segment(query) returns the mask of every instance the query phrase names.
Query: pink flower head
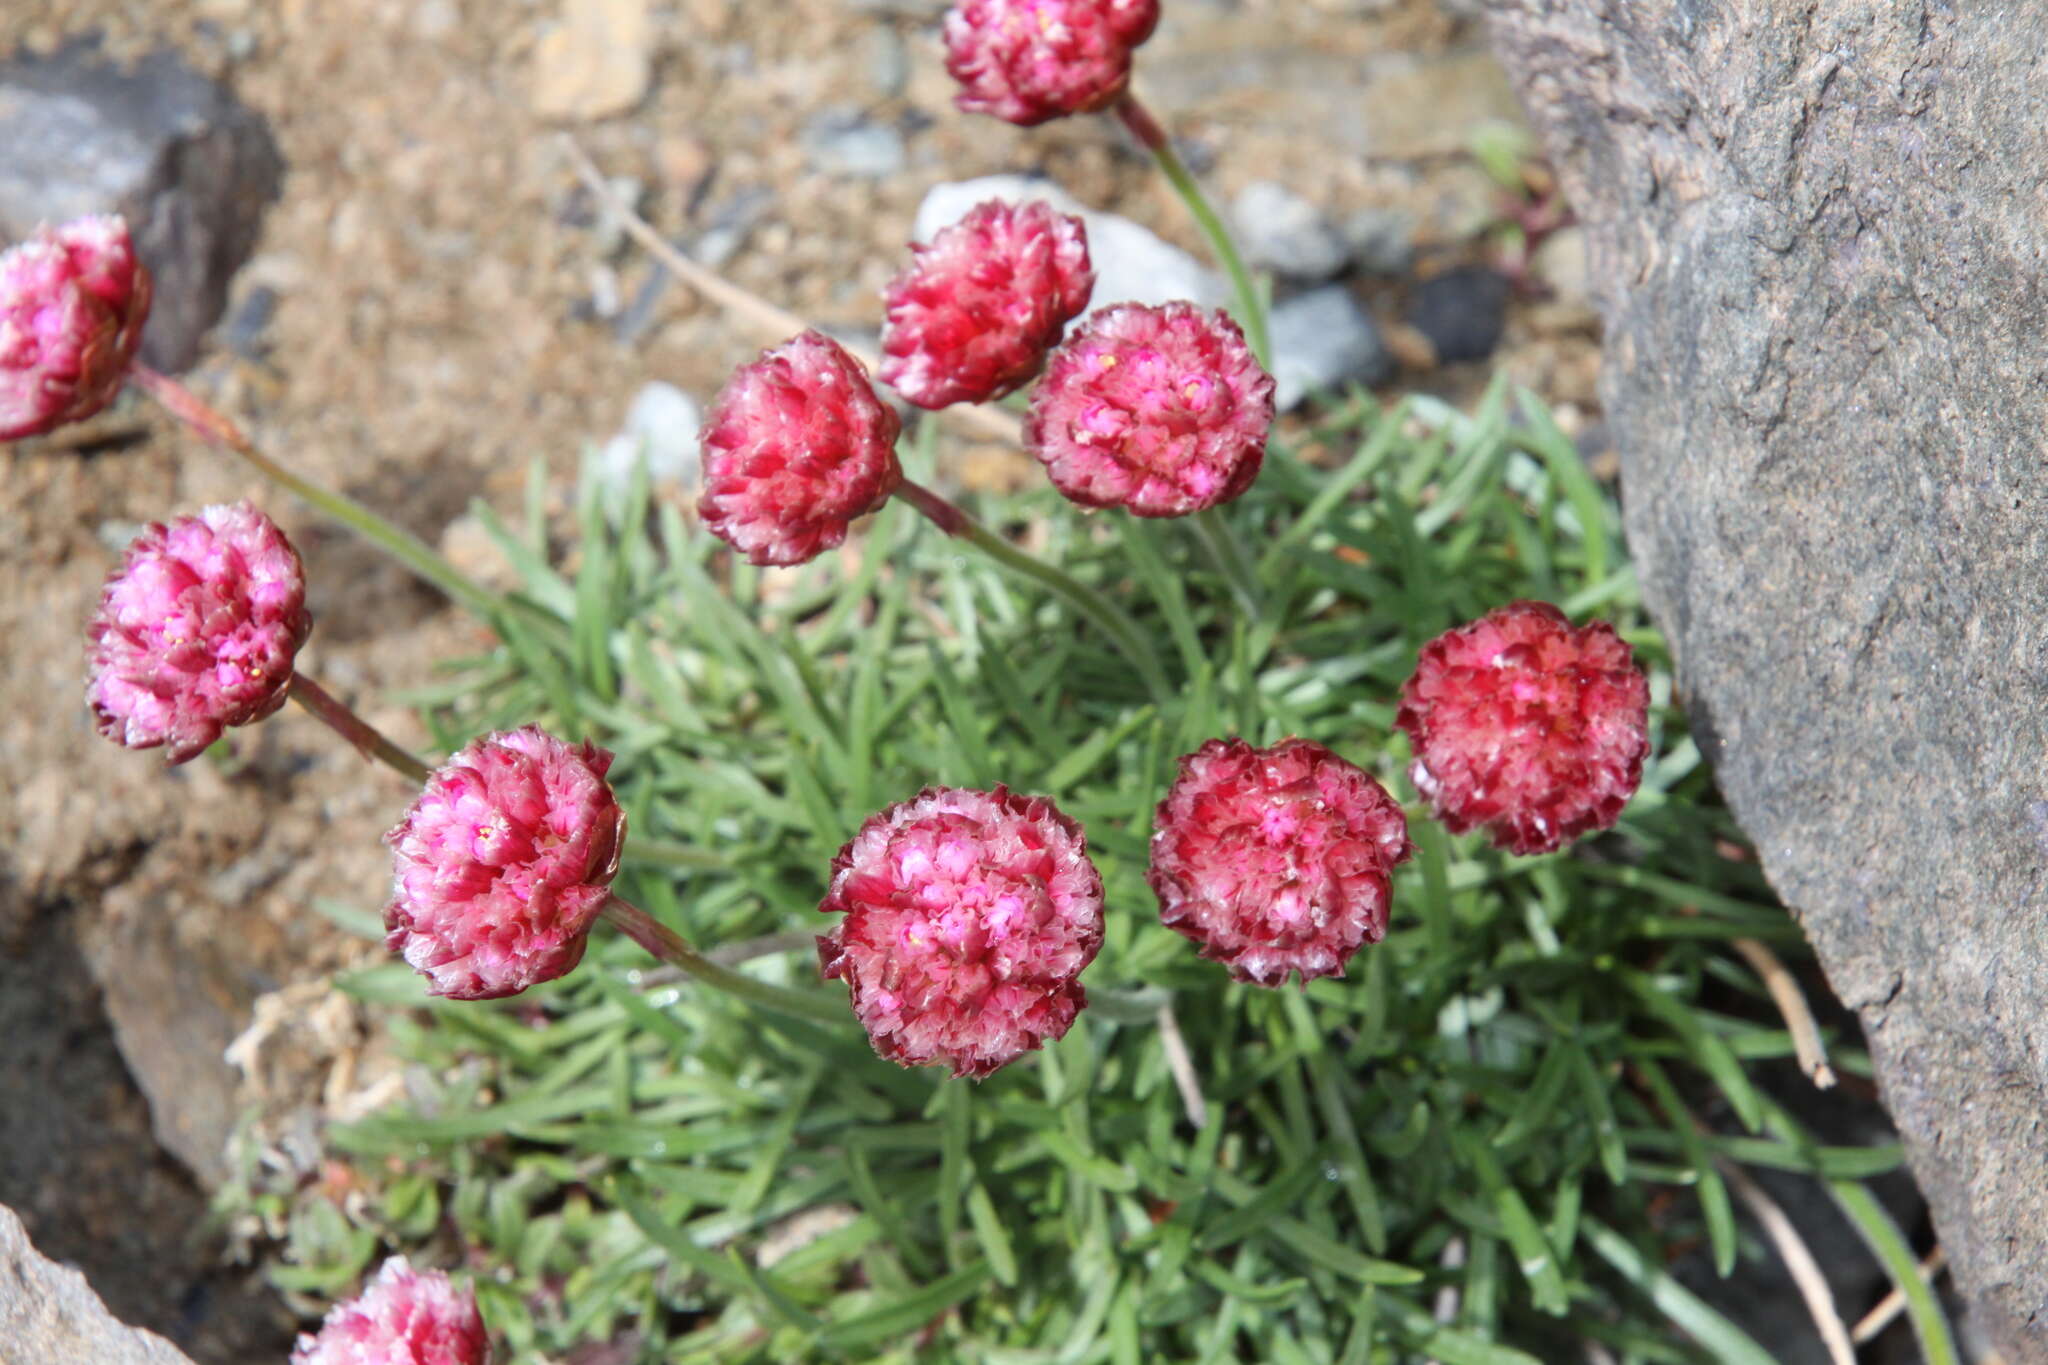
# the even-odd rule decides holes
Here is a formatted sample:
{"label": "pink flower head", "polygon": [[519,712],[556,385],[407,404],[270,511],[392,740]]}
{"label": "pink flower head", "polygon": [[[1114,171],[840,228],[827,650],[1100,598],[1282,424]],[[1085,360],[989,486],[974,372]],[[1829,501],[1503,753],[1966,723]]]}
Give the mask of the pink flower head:
{"label": "pink flower head", "polygon": [[151,278],[135,255],[125,221],[112,215],[85,217],[38,235],[0,254],[0,442],[36,436],[95,415],[113,399],[140,344],[151,301]]}
{"label": "pink flower head", "polygon": [[512,995],[567,973],[581,961],[590,924],[607,900],[624,844],[626,818],[605,778],[614,755],[589,743],[570,745],[531,725],[477,739],[435,772],[401,823],[385,837],[394,854],[394,895],[384,914],[388,947],[429,979],[429,994],[476,1001]]}
{"label": "pink flower head", "polygon": [[488,1365],[491,1345],[471,1287],[457,1288],[442,1271],[414,1271],[404,1256],[390,1257],[357,1298],[333,1306],[317,1334],[301,1334],[291,1357],[291,1365]]}
{"label": "pink flower head", "polygon": [[1102,890],[1080,826],[1044,798],[1020,796],[999,785],[992,792],[933,787],[870,818],[837,855],[821,911],[846,916],[818,941],[823,976],[848,982],[854,1008],[879,1055],[908,1065],[948,1063],[956,1076],[983,1078],[1026,1052],[1063,1036],[1087,998],[1077,979],[1102,944]]}
{"label": "pink flower head", "polygon": [[929,409],[1005,396],[1036,375],[1067,323],[1086,307],[1095,280],[1082,221],[1038,201],[1016,206],[989,200],[937,234],[929,245],[912,247],[913,262],[888,285],[881,378],[914,404]]}
{"label": "pink flower head", "polygon": [[1628,647],[1604,621],[1575,629],[1558,609],[1546,603],[1519,600],[1442,635],[1422,648],[1415,673],[1404,687],[1395,723],[1409,735],[1415,756],[1410,776],[1452,833],[1485,825],[1495,845],[1518,855],[1554,851],[1586,832],[1611,827],[1638,785],[1647,753],[1648,686]]}
{"label": "pink flower head", "polygon": [[1223,312],[1206,313],[1191,303],[1176,302],[1157,307],[1124,303],[1097,311],[1053,354],[1033,395],[1025,431],[1026,446],[1045,467],[1054,484],[1072,501],[1088,507],[1122,506],[1140,517],[1184,516],[1234,499],[1250,485],[1260,468],[1273,411],[1273,380],[1255,361],[1237,325]]}
{"label": "pink flower head", "polygon": [[1357,948],[1383,938],[1388,921],[1392,869],[1412,854],[1402,809],[1372,776],[1315,742],[1292,738],[1260,750],[1239,739],[1214,739],[1180,760],[1179,776],[1157,808],[1147,878],[1160,901],[1162,922],[1195,943],[1202,956],[1223,963],[1237,980],[1275,987],[1297,972],[1302,981],[1340,974]]}
{"label": "pink flower head", "polygon": [[836,342],[816,331],[807,331],[736,370],[716,400],[700,435],[706,485],[697,509],[708,527],[757,565],[796,565],[844,542],[850,521],[879,507],[903,480],[894,448],[901,420],[874,392],[864,367]]}
{"label": "pink flower head", "polygon": [[108,578],[88,629],[90,672],[87,697],[101,735],[133,749],[163,746],[170,763],[187,762],[220,738],[225,728],[260,720],[283,705],[293,674],[294,658],[311,630],[301,560],[280,529],[264,514],[247,502],[204,508],[199,515],[151,525],[131,544],[120,567]]}
{"label": "pink flower head", "polygon": [[986,113],[1020,126],[1033,126],[1061,116],[1105,109],[1123,93],[1129,78],[1133,51],[1150,36],[1159,16],[1158,0],[958,0],[943,21],[948,70],[963,87],[954,99],[962,111]]}

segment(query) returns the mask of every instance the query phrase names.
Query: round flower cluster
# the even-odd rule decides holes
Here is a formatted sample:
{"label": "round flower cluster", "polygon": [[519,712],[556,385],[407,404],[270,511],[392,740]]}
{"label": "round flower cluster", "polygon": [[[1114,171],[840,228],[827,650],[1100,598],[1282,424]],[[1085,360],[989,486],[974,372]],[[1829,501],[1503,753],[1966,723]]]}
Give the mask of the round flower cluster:
{"label": "round flower cluster", "polygon": [[927,409],[987,401],[1007,395],[1036,375],[1068,322],[1086,307],[1094,279],[1083,222],[1038,201],[1015,205],[990,200],[936,234],[929,245],[912,247],[912,262],[886,290],[887,320],[880,377],[912,403]]}
{"label": "round flower cluster", "polygon": [[962,87],[955,100],[962,111],[984,113],[1021,126],[1034,126],[1062,116],[1105,109],[1122,95],[1129,81],[1133,51],[1151,35],[1159,16],[1158,0],[961,0],[946,14],[944,29],[948,70]]}
{"label": "round flower cluster", "polygon": [[1574,629],[1560,610],[1546,603],[1519,600],[1444,634],[1423,648],[1416,671],[1403,689],[1395,724],[1409,735],[1414,753],[1411,777],[1440,820],[1455,834],[1484,826],[1496,846],[1519,855],[1554,851],[1584,834],[1612,826],[1639,784],[1648,748],[1648,686],[1627,645],[1602,621]]}
{"label": "round flower cluster", "polygon": [[1225,313],[1208,313],[1187,302],[1162,307],[1120,304],[1095,313],[1054,353],[1032,397],[1025,442],[1063,494],[1085,507],[1123,506],[1140,517],[1175,517],[1203,510],[1238,497],[1258,475],[1273,414],[1274,381],[1254,359],[1239,328]]}
{"label": "round flower cluster", "polygon": [[490,1343],[472,1288],[455,1286],[440,1270],[415,1271],[405,1257],[390,1258],[357,1298],[336,1305],[326,1316],[317,1334],[301,1334],[291,1357],[291,1365],[489,1365]]}
{"label": "round flower cluster", "polygon": [[1179,776],[1157,808],[1147,879],[1160,901],[1162,922],[1196,943],[1201,955],[1224,964],[1238,980],[1275,987],[1295,973],[1304,981],[1340,973],[1358,947],[1381,940],[1388,921],[1392,870],[1413,852],[1399,804],[1370,775],[1316,742],[1293,738],[1260,750],[1239,739],[1215,739],[1180,760]]}
{"label": "round flower cluster", "polygon": [[394,859],[394,895],[384,914],[388,947],[429,979],[429,994],[463,1000],[499,999],[564,974],[580,963],[591,923],[608,898],[624,845],[626,817],[605,778],[614,756],[588,743],[572,745],[530,726],[477,739],[435,772],[400,824],[385,837]]}
{"label": "round flower cluster", "polygon": [[301,559],[280,529],[264,514],[246,502],[205,508],[198,515],[146,527],[107,581],[88,629],[91,662],[87,698],[101,734],[132,749],[162,746],[172,764],[190,760],[220,738],[224,730],[268,716],[285,702],[295,659],[311,630]]}
{"label": "round flower cluster", "polygon": [[707,527],[757,565],[796,565],[843,543],[851,520],[878,509],[903,479],[895,448],[901,421],[874,391],[860,362],[824,334],[809,330],[736,371],[713,404],[700,435],[705,487],[697,509]]}
{"label": "round flower cluster", "polygon": [[153,294],[150,275],[136,257],[125,221],[115,216],[91,216],[46,231],[0,254],[0,441],[11,441],[44,433],[98,414],[116,395],[140,345]]}
{"label": "round flower cluster", "polygon": [[992,791],[933,787],[870,818],[836,856],[821,911],[845,917],[818,941],[823,976],[848,982],[854,1009],[880,1055],[908,1065],[947,1064],[956,1076],[984,1077],[1020,1055],[1063,1036],[1087,1000],[1077,976],[1093,959],[1102,941],[1102,885],[1080,827],[1046,799],[1014,795],[1000,785]]}

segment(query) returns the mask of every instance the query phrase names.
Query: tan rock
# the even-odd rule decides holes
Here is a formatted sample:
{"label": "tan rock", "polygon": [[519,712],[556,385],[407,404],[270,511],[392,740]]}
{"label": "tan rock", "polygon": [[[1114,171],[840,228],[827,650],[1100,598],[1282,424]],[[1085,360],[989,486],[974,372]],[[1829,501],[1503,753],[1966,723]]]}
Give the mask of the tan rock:
{"label": "tan rock", "polygon": [[564,0],[561,22],[541,36],[534,50],[533,108],[544,117],[579,120],[598,119],[624,113],[636,107],[648,92],[652,67],[653,30],[648,0]]}

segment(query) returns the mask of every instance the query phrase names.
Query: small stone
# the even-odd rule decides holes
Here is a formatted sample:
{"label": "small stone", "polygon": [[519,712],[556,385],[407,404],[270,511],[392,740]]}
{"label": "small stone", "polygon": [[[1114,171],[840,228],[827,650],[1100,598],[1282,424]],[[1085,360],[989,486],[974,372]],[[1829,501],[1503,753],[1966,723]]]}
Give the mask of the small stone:
{"label": "small stone", "polygon": [[1233,213],[1242,249],[1252,264],[1297,280],[1324,281],[1343,270],[1349,255],[1347,244],[1317,206],[1287,187],[1271,180],[1257,180],[1248,185],[1234,198]]}
{"label": "small stone", "polygon": [[561,21],[542,34],[534,49],[533,104],[535,112],[550,119],[593,120],[626,113],[641,103],[651,82],[653,35],[649,0],[564,0]]}
{"label": "small stone", "polygon": [[1408,313],[1408,321],[1431,342],[1440,363],[1482,360],[1492,353],[1503,335],[1509,282],[1495,270],[1474,266],[1457,268],[1423,282],[1417,288]]}
{"label": "small stone", "polygon": [[1332,284],[1289,299],[1274,308],[1270,320],[1277,407],[1288,411],[1317,390],[1339,390],[1349,383],[1371,386],[1384,382],[1393,375],[1396,363],[1369,311],[1344,284]]}
{"label": "small stone", "polygon": [[1416,225],[1412,215],[1404,211],[1379,208],[1367,208],[1350,215],[1342,229],[1352,263],[1361,271],[1375,276],[1395,277],[1407,274],[1414,262]]}
{"label": "small stone", "polygon": [[419,0],[412,8],[410,20],[414,33],[423,39],[436,40],[455,32],[461,25],[461,13],[455,0]]}
{"label": "small stone", "polygon": [[260,362],[266,357],[270,349],[266,334],[274,318],[279,300],[277,291],[265,285],[256,285],[248,290],[240,302],[231,312],[221,329],[221,342],[233,353],[251,362]]}
{"label": "small stone", "polygon": [[1587,243],[1584,230],[1576,226],[1560,229],[1545,238],[1532,257],[1531,270],[1536,279],[1548,287],[1559,301],[1583,303],[1589,296],[1589,269]]}
{"label": "small stone", "polygon": [[907,85],[910,72],[909,56],[902,38],[891,26],[877,25],[870,29],[865,44],[867,50],[868,80],[878,96],[884,99],[893,98],[901,94]]}
{"label": "small stone", "polygon": [[[439,549],[446,559],[467,577],[489,588],[508,590],[519,585],[521,575],[480,518],[473,513],[465,513],[448,522],[439,539]],[[322,675],[333,674],[330,665]]]}
{"label": "small stone", "polygon": [[878,180],[900,174],[908,161],[902,134],[890,127],[871,122],[850,111],[840,109],[823,111],[809,122],[802,136],[810,166],[820,173]]}
{"label": "small stone", "polygon": [[231,279],[255,245],[263,213],[278,192],[284,166],[264,120],[169,52],[156,53],[125,69],[111,64],[88,42],[74,42],[45,57],[26,52],[0,64],[0,241],[21,240],[45,223],[61,223],[97,213],[120,213],[132,227],[137,254],[154,276],[154,300],[140,351],[145,363],[165,371],[183,372],[197,360],[204,334],[223,315]]}
{"label": "small stone", "polygon": [[1156,306],[1182,299],[1210,308],[1227,306],[1232,294],[1224,280],[1187,253],[1127,218],[1086,208],[1050,180],[1021,176],[992,176],[969,181],[940,183],[927,191],[914,219],[913,238],[924,243],[985,200],[996,199],[1015,204],[1041,198],[1059,212],[1081,216],[1087,231],[1090,256],[1097,273],[1090,311],[1124,301]]}
{"label": "small stone", "polygon": [[0,1341],[4,1341],[8,1362],[91,1362],[95,1365],[192,1365],[186,1356],[156,1334],[126,1326],[114,1318],[78,1271],[49,1261],[34,1249],[20,1220],[12,1210],[0,1205]]}
{"label": "small stone", "polygon": [[607,441],[598,453],[598,475],[608,493],[623,494],[630,485],[635,467],[644,462],[651,484],[693,490],[699,479],[698,431],[703,420],[699,404],[673,385],[653,380],[642,387],[631,402],[621,429]]}

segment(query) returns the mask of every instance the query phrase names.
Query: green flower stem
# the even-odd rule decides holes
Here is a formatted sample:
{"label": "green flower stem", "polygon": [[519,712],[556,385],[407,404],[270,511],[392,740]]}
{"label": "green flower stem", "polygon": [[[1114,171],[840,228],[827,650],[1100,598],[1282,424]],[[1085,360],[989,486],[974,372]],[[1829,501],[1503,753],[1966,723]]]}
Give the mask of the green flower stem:
{"label": "green flower stem", "polygon": [[723,869],[730,866],[730,860],[711,851],[665,840],[642,838],[630,835],[623,854],[626,860],[643,866],[695,870]]}
{"label": "green flower stem", "polygon": [[695,950],[677,934],[643,910],[613,894],[600,914],[655,957],[684,971],[702,983],[750,1003],[797,1018],[833,1024],[843,1023],[851,1016],[847,1004],[819,995],[771,985],[717,964]]}
{"label": "green flower stem", "polygon": [[349,742],[366,760],[379,761],[416,784],[425,782],[433,772],[426,764],[376,730],[303,672],[295,672],[289,687],[290,698]]}
{"label": "green flower stem", "polygon": [[[1236,298],[1238,319],[1257,362],[1270,372],[1272,359],[1268,321],[1263,299],[1227,227],[1177,153],[1163,127],[1137,97],[1126,92],[1113,109],[1131,134],[1148,150],[1189,211],[1231,281]],[[1258,620],[1261,609],[1261,596],[1251,561],[1218,509],[1211,508],[1195,515],[1191,523],[1196,535],[1246,611]]]}
{"label": "green flower stem", "polygon": [[1161,125],[1133,94],[1126,93],[1112,108],[1129,131],[1149,151],[1190,212],[1232,282],[1238,303],[1239,319],[1253,353],[1261,365],[1271,370],[1271,350],[1265,310],[1260,294],[1227,228],[1178,154]]}
{"label": "green flower stem", "polygon": [[1211,507],[1190,516],[1189,521],[1196,537],[1251,619],[1255,621],[1262,620],[1262,599],[1253,563],[1219,507]]}
{"label": "green flower stem", "polygon": [[174,379],[137,362],[131,366],[128,379],[201,437],[241,457],[267,477],[379,547],[418,576],[487,621],[496,617],[502,604],[420,540],[346,496],[311,483],[263,454],[231,420]]}
{"label": "green flower stem", "polygon": [[1142,681],[1163,711],[1174,695],[1156,653],[1136,623],[1102,594],[997,536],[949,500],[907,478],[896,491],[943,531],[971,543],[1005,567],[1054,591],[1101,629],[1137,670]]}

